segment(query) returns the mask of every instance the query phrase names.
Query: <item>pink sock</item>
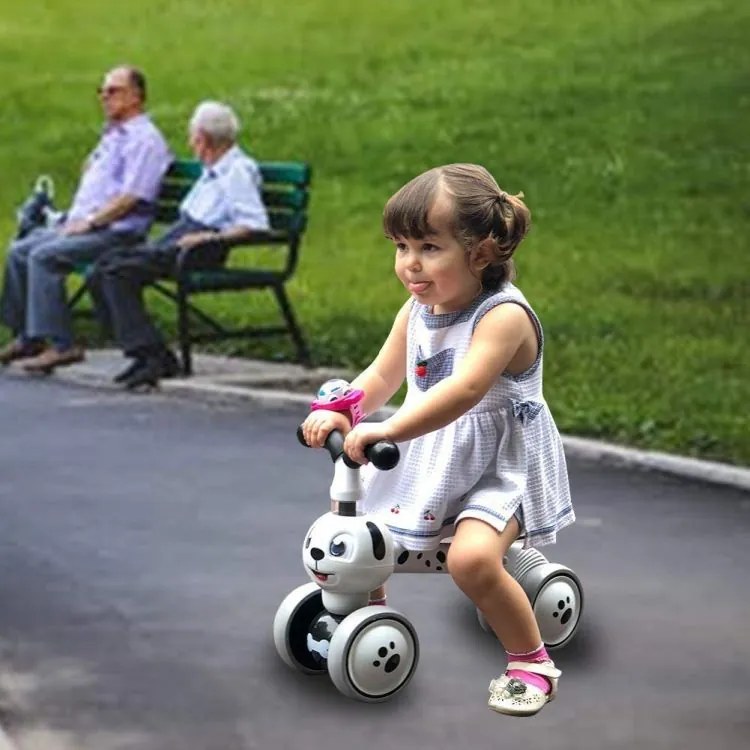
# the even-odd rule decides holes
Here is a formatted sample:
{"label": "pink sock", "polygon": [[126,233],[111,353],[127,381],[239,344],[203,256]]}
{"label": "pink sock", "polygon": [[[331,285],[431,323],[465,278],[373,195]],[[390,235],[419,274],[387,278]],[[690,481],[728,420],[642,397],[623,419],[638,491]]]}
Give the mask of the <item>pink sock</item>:
{"label": "pink sock", "polygon": [[[517,669],[507,670],[506,674],[511,677],[515,677],[530,685],[537,687],[546,694],[550,694],[552,686],[549,680],[543,676],[523,670]],[[539,648],[531,652],[518,654],[516,653],[506,652],[509,661],[535,663],[549,662],[551,660],[543,644]]]}
{"label": "pink sock", "polygon": [[384,596],[380,598],[372,598],[370,599],[368,604],[371,605],[381,605],[385,606],[386,604],[386,597]]}

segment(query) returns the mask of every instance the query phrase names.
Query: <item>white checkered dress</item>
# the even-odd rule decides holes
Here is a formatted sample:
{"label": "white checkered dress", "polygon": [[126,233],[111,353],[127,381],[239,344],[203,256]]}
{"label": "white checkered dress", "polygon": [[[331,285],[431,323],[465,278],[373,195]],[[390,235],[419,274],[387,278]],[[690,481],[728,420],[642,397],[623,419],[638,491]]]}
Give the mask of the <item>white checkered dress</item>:
{"label": "white checkered dress", "polygon": [[525,308],[536,325],[539,338],[539,354],[535,363],[522,375],[503,374],[474,408],[446,427],[400,445],[401,461],[395,469],[381,473],[368,465],[362,472],[365,491],[362,510],[381,514],[398,542],[408,549],[432,549],[454,532],[454,525],[460,518],[479,518],[501,531],[514,514],[520,519],[528,546],[539,546],[555,542],[557,532],[575,520],[561,439],[542,393],[542,365],[543,335],[539,320],[518,288],[508,283],[497,293],[480,295],[467,310],[434,316],[428,307],[413,302],[408,325],[406,404],[420,399],[429,388],[450,374],[469,349],[473,332],[483,315],[499,304],[512,302]]}

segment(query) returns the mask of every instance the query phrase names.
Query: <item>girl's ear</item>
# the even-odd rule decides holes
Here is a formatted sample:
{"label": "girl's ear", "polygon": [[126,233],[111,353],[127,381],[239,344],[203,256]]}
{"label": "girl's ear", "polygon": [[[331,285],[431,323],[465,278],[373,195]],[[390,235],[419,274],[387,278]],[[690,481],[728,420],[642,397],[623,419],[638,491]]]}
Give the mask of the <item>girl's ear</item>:
{"label": "girl's ear", "polygon": [[482,271],[488,267],[493,261],[496,242],[492,237],[488,237],[478,243],[473,253],[473,264],[477,271]]}

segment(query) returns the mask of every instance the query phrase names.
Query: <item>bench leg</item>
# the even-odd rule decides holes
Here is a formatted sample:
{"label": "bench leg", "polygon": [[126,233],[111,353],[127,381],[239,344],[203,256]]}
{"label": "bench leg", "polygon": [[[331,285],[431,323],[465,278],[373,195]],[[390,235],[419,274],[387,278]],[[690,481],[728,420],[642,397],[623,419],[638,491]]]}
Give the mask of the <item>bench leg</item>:
{"label": "bench leg", "polygon": [[86,293],[87,291],[87,285],[85,279],[84,279],[81,284],[76,290],[68,302],[68,306],[70,310],[74,309]]}
{"label": "bench leg", "polygon": [[178,333],[179,345],[181,356],[182,368],[184,376],[190,376],[192,372],[191,341],[190,342],[188,309],[187,294],[183,286],[178,283],[177,290]]}
{"label": "bench leg", "polygon": [[306,367],[312,367],[312,363],[309,350],[306,343],[303,335],[297,323],[287,296],[282,284],[278,284],[273,287],[276,298],[280,307],[288,328],[296,347],[298,361]]}

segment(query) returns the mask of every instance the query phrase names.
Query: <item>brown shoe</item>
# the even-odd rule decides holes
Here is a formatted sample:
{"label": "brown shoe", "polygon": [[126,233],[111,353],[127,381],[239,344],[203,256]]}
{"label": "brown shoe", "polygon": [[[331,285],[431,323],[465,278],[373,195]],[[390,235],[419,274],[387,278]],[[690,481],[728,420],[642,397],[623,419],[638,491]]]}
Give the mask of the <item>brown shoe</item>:
{"label": "brown shoe", "polygon": [[27,372],[43,373],[48,374],[52,372],[56,367],[68,365],[83,361],[85,357],[84,350],[78,346],[72,346],[64,351],[60,351],[51,347],[46,349],[35,357],[26,360],[20,364]]}
{"label": "brown shoe", "polygon": [[0,365],[4,366],[16,360],[34,357],[42,352],[46,345],[41,341],[23,342],[16,339],[0,349]]}

